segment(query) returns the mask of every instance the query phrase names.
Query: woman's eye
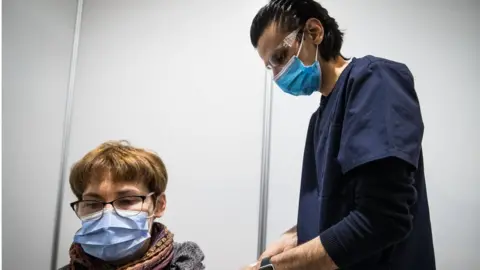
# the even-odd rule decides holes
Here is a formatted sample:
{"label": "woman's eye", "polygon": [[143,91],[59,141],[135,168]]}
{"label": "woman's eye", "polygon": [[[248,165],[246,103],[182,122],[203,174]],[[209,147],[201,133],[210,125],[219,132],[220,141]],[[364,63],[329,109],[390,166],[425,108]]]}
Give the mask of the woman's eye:
{"label": "woman's eye", "polygon": [[98,209],[103,207],[103,204],[96,202],[86,202],[81,205],[81,208],[86,209]]}
{"label": "woman's eye", "polygon": [[123,205],[130,205],[135,203],[136,202],[132,199],[124,199],[120,200],[117,202]]}
{"label": "woman's eye", "polygon": [[116,205],[123,207],[130,206],[135,206],[141,204],[142,204],[142,199],[138,197],[131,197],[127,198],[123,198],[117,201],[116,200]]}

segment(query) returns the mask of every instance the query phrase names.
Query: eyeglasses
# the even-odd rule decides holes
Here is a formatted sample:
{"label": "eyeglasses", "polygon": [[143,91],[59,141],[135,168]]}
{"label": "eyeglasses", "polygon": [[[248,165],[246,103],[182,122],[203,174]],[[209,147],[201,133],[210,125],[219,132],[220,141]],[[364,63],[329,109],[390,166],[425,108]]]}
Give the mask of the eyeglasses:
{"label": "eyeglasses", "polygon": [[267,67],[267,69],[271,69],[275,68],[280,67],[286,64],[290,57],[288,57],[290,54],[290,49],[299,36],[300,29],[297,29],[286,36],[283,40],[272,52],[268,60]]}
{"label": "eyeglasses", "polygon": [[118,215],[125,217],[138,215],[143,209],[143,205],[146,199],[150,196],[156,194],[153,192],[143,196],[129,196],[121,197],[109,202],[105,202],[94,200],[81,200],[71,203],[70,205],[74,212],[76,213],[77,217],[83,220],[91,217],[97,219],[101,218],[103,215],[104,209],[106,205],[111,204]]}

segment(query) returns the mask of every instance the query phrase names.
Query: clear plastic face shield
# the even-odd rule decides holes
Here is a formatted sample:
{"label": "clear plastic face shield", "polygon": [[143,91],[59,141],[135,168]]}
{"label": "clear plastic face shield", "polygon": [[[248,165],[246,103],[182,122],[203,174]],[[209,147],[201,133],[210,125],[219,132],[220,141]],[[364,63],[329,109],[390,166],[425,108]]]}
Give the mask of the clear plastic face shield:
{"label": "clear plastic face shield", "polygon": [[[300,29],[297,29],[286,36],[280,44],[274,49],[272,51],[268,60],[266,68],[272,70],[276,73],[282,69],[288,62],[292,56],[292,48],[294,44],[297,39]],[[301,47],[302,43],[301,41],[300,47],[295,54],[297,57],[300,52]],[[303,34],[302,36],[302,40],[303,42]]]}
{"label": "clear plastic face shield", "polygon": [[304,31],[302,31],[302,37],[297,49],[294,49],[293,45],[299,36],[299,30],[296,30],[286,36],[280,44],[274,49],[272,54],[268,59],[267,68],[272,69],[273,70],[274,80],[279,87],[286,93],[296,96],[305,95],[311,95],[314,91],[319,91],[321,83],[321,74],[320,65],[318,61],[318,45],[315,53],[315,57],[312,64],[305,65],[299,57],[304,41]]}

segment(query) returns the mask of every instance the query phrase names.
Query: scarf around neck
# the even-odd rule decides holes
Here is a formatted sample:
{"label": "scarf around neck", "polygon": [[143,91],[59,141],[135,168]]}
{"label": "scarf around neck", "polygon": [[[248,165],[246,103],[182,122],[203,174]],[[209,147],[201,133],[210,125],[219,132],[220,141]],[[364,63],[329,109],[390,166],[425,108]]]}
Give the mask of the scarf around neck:
{"label": "scarf around neck", "polygon": [[152,226],[151,238],[150,246],[146,253],[141,258],[129,263],[122,265],[113,265],[91,256],[84,252],[80,244],[74,243],[72,245],[69,252],[70,256],[69,270],[74,270],[84,269],[93,270],[161,270],[166,268],[171,263],[173,256],[173,235],[163,224],[154,222]]}

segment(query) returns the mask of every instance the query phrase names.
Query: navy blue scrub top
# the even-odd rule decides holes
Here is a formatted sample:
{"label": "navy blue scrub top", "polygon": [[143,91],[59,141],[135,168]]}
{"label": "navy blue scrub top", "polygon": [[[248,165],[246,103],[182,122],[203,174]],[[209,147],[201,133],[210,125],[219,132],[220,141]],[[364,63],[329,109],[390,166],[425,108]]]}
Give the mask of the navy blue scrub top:
{"label": "navy blue scrub top", "polygon": [[341,269],[378,269],[427,270],[436,269],[426,189],[421,145],[424,128],[418,99],[414,87],[413,76],[405,64],[370,56],[357,59],[355,57],[342,73],[331,93],[323,97],[319,109],[311,116],[305,147],[297,226],[299,245],[319,236],[328,254]]}

